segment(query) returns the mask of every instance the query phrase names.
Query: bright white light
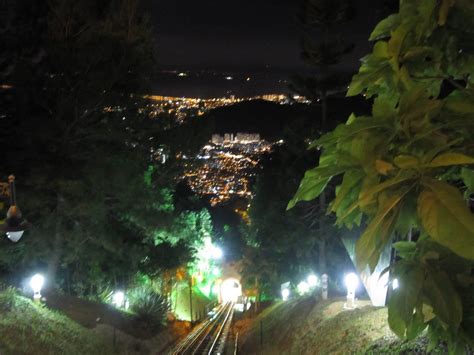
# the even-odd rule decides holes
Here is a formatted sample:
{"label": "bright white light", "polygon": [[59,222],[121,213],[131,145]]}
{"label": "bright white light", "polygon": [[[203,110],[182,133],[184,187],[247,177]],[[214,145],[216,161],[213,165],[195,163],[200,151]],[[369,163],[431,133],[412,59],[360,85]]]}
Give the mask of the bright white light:
{"label": "bright white light", "polygon": [[393,279],[392,283],[392,287],[394,290],[398,288],[399,286],[399,284],[398,279]]}
{"label": "bright white light", "polygon": [[212,258],[215,259],[221,259],[223,257],[223,253],[221,248],[217,247],[213,247],[211,253]]}
{"label": "bright white light", "polygon": [[284,301],[288,300],[288,299],[290,295],[290,290],[286,288],[281,291],[282,293],[282,298]]}
{"label": "bright white light", "polygon": [[125,296],[123,292],[121,291],[116,291],[113,296],[112,303],[117,307],[123,307],[125,299]]}
{"label": "bright white light", "polygon": [[305,281],[301,281],[297,286],[297,289],[300,294],[303,295],[309,292],[310,288],[310,285],[306,282]]}
{"label": "bright white light", "polygon": [[221,293],[221,298],[222,302],[226,303],[227,302],[237,302],[238,298],[242,295],[242,289],[240,284],[238,280],[234,279],[231,278],[226,280],[222,283],[220,287]]}
{"label": "bright white light", "polygon": [[233,80],[233,77],[232,76],[228,76],[224,78],[227,80]]}
{"label": "bright white light", "polygon": [[310,275],[309,275],[307,279],[307,283],[308,283],[310,287],[314,287],[317,286],[318,282],[318,277],[316,275],[312,274]]}
{"label": "bright white light", "polygon": [[8,232],[6,233],[8,238],[13,242],[18,242],[22,236],[24,232],[25,231],[17,231],[15,232]]}
{"label": "bright white light", "polygon": [[355,292],[356,289],[359,283],[359,280],[356,274],[354,273],[350,273],[345,276],[345,284],[348,290]]}
{"label": "bright white light", "polygon": [[31,278],[30,282],[30,286],[35,294],[36,295],[40,295],[41,290],[44,284],[44,277],[40,274],[36,274]]}

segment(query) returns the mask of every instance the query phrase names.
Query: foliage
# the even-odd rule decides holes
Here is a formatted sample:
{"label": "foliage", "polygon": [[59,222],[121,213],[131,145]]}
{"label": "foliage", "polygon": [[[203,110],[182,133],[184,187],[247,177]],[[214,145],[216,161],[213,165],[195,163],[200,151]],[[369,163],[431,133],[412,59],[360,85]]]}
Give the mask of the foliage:
{"label": "foliage", "polygon": [[[177,124],[171,116],[151,120],[143,94],[148,93],[153,64],[153,47],[150,24],[142,13],[140,0],[66,1],[37,2],[29,0],[5,2],[5,10],[0,13],[0,41],[9,47],[0,57],[0,82],[12,85],[9,89],[0,89],[0,101],[5,109],[0,124],[0,139],[10,151],[2,162],[5,172],[14,172],[17,177],[19,206],[34,228],[26,233],[21,243],[15,244],[0,239],[0,272],[18,283],[26,270],[36,269],[48,273],[49,286],[55,285],[72,294],[93,298],[107,293],[111,288],[122,287],[139,271],[155,277],[168,268],[179,266],[191,260],[193,243],[200,238],[202,215],[198,212],[176,211],[173,202],[173,191],[176,177],[182,174],[182,165],[174,157],[189,144],[192,127]],[[155,156],[162,149],[170,158],[162,164]]]}
{"label": "foliage", "polygon": [[[472,290],[464,288],[473,283],[472,278],[458,279],[463,275],[472,273],[474,254],[474,220],[462,192],[467,196],[471,193],[474,150],[471,141],[474,131],[474,92],[472,88],[474,67],[474,45],[472,33],[474,5],[465,0],[421,1],[408,0],[400,2],[400,11],[380,22],[370,36],[376,42],[372,53],[363,58],[359,73],[354,76],[348,92],[348,96],[361,94],[374,99],[371,116],[357,117],[353,114],[345,125],[341,125],[312,144],[323,148],[318,167],[307,171],[296,194],[289,204],[289,209],[300,201],[315,199],[321,193],[333,177],[341,175],[343,179],[329,208],[337,217],[337,223],[350,228],[363,222],[368,224],[356,244],[356,258],[358,269],[375,268],[382,248],[396,237],[402,239],[420,235],[418,242],[410,245],[413,255],[396,263],[392,271],[404,287],[395,292],[390,305],[389,321],[393,330],[401,336],[411,339],[427,327],[434,339],[448,341],[452,352],[459,351],[465,342],[472,342],[472,317],[466,317],[472,310]],[[453,256],[442,257],[438,248],[448,248]],[[448,277],[444,270],[451,269],[455,272]]]}
{"label": "foliage", "polygon": [[149,287],[138,287],[127,293],[130,303],[130,309],[134,314],[134,318],[139,321],[145,323],[148,327],[157,328],[165,324],[167,313],[170,309],[170,305],[166,298],[156,292],[156,291]]}
{"label": "foliage", "polygon": [[[328,272],[334,277],[344,270],[345,262],[341,244],[336,236],[339,232],[333,225],[333,218],[325,216],[325,211],[320,209],[317,203],[305,203],[290,211],[285,210],[287,203],[305,170],[316,162],[314,155],[306,149],[307,145],[298,134],[310,133],[304,119],[298,123],[294,122],[285,133],[283,145],[275,146],[272,153],[262,161],[262,170],[259,174],[254,189],[254,195],[249,210],[250,224],[243,229],[248,245],[244,253],[242,268],[245,283],[254,289],[257,280],[261,291],[267,295],[280,297],[280,284],[289,281],[297,284],[311,272],[322,273],[319,256],[321,248],[318,242],[324,237],[328,241],[324,257],[328,262]],[[309,216],[321,219],[323,223],[314,223]]]}

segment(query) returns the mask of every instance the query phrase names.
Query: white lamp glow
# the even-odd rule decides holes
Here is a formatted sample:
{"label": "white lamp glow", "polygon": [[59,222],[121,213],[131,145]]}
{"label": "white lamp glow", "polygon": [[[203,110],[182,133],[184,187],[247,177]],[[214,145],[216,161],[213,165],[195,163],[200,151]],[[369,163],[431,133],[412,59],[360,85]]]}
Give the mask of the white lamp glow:
{"label": "white lamp glow", "polygon": [[215,259],[221,259],[223,255],[222,249],[218,247],[213,247],[211,253],[212,258]]}
{"label": "white lamp glow", "polygon": [[13,242],[18,242],[22,236],[24,232],[25,231],[20,231],[12,232],[10,231],[6,233],[7,237]]}
{"label": "white lamp glow", "polygon": [[112,300],[113,304],[117,307],[122,307],[124,306],[125,296],[124,292],[120,291],[116,291],[113,296]]}
{"label": "white lamp glow", "polygon": [[316,275],[312,274],[310,275],[309,275],[307,279],[307,283],[308,283],[310,287],[316,287],[318,283],[318,277]]}
{"label": "white lamp glow", "polygon": [[355,273],[350,273],[345,276],[345,283],[347,290],[347,301],[344,307],[348,309],[352,309],[356,308],[355,297],[355,292],[357,287],[359,283],[359,279]]}
{"label": "white lamp glow", "polygon": [[282,298],[284,301],[288,300],[288,299],[290,295],[290,290],[286,288],[281,291],[282,293]]}
{"label": "white lamp glow", "polygon": [[39,301],[41,298],[41,290],[44,284],[44,277],[40,274],[36,274],[31,278],[30,282],[30,286],[34,292],[34,296],[33,297],[35,301]]}
{"label": "white lamp glow", "polygon": [[310,288],[309,284],[307,282],[303,281],[301,281],[297,286],[298,293],[302,295],[303,295],[309,292]]}
{"label": "white lamp glow", "polygon": [[393,278],[392,285],[393,290],[397,289],[399,286],[399,284],[398,279],[395,278],[394,280]]}

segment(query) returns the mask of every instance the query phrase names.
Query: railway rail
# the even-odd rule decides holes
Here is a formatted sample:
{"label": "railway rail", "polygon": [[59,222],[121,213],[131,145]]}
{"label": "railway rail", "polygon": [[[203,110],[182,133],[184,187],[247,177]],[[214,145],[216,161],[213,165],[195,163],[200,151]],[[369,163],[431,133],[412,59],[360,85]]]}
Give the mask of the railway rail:
{"label": "railway rail", "polygon": [[177,355],[197,355],[205,354],[209,355],[218,354],[223,354],[227,337],[232,321],[233,315],[234,303],[227,303],[219,307],[214,315],[209,318],[194,329],[170,354]]}

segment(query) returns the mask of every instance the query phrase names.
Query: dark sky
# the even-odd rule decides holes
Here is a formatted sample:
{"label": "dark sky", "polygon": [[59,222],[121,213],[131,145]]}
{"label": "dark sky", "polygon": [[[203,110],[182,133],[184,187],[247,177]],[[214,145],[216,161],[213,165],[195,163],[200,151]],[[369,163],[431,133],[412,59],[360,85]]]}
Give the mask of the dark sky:
{"label": "dark sky", "polygon": [[[303,65],[299,56],[299,33],[294,19],[300,0],[235,0],[231,1],[215,0],[150,0],[151,16],[155,28],[158,63],[168,66],[210,68],[245,68],[269,66],[273,68],[295,69]],[[357,60],[369,50],[367,38],[378,17],[377,4],[381,0],[354,0],[357,12],[356,19],[342,28],[345,36],[357,45],[355,53],[348,59],[349,66],[357,66]]]}

